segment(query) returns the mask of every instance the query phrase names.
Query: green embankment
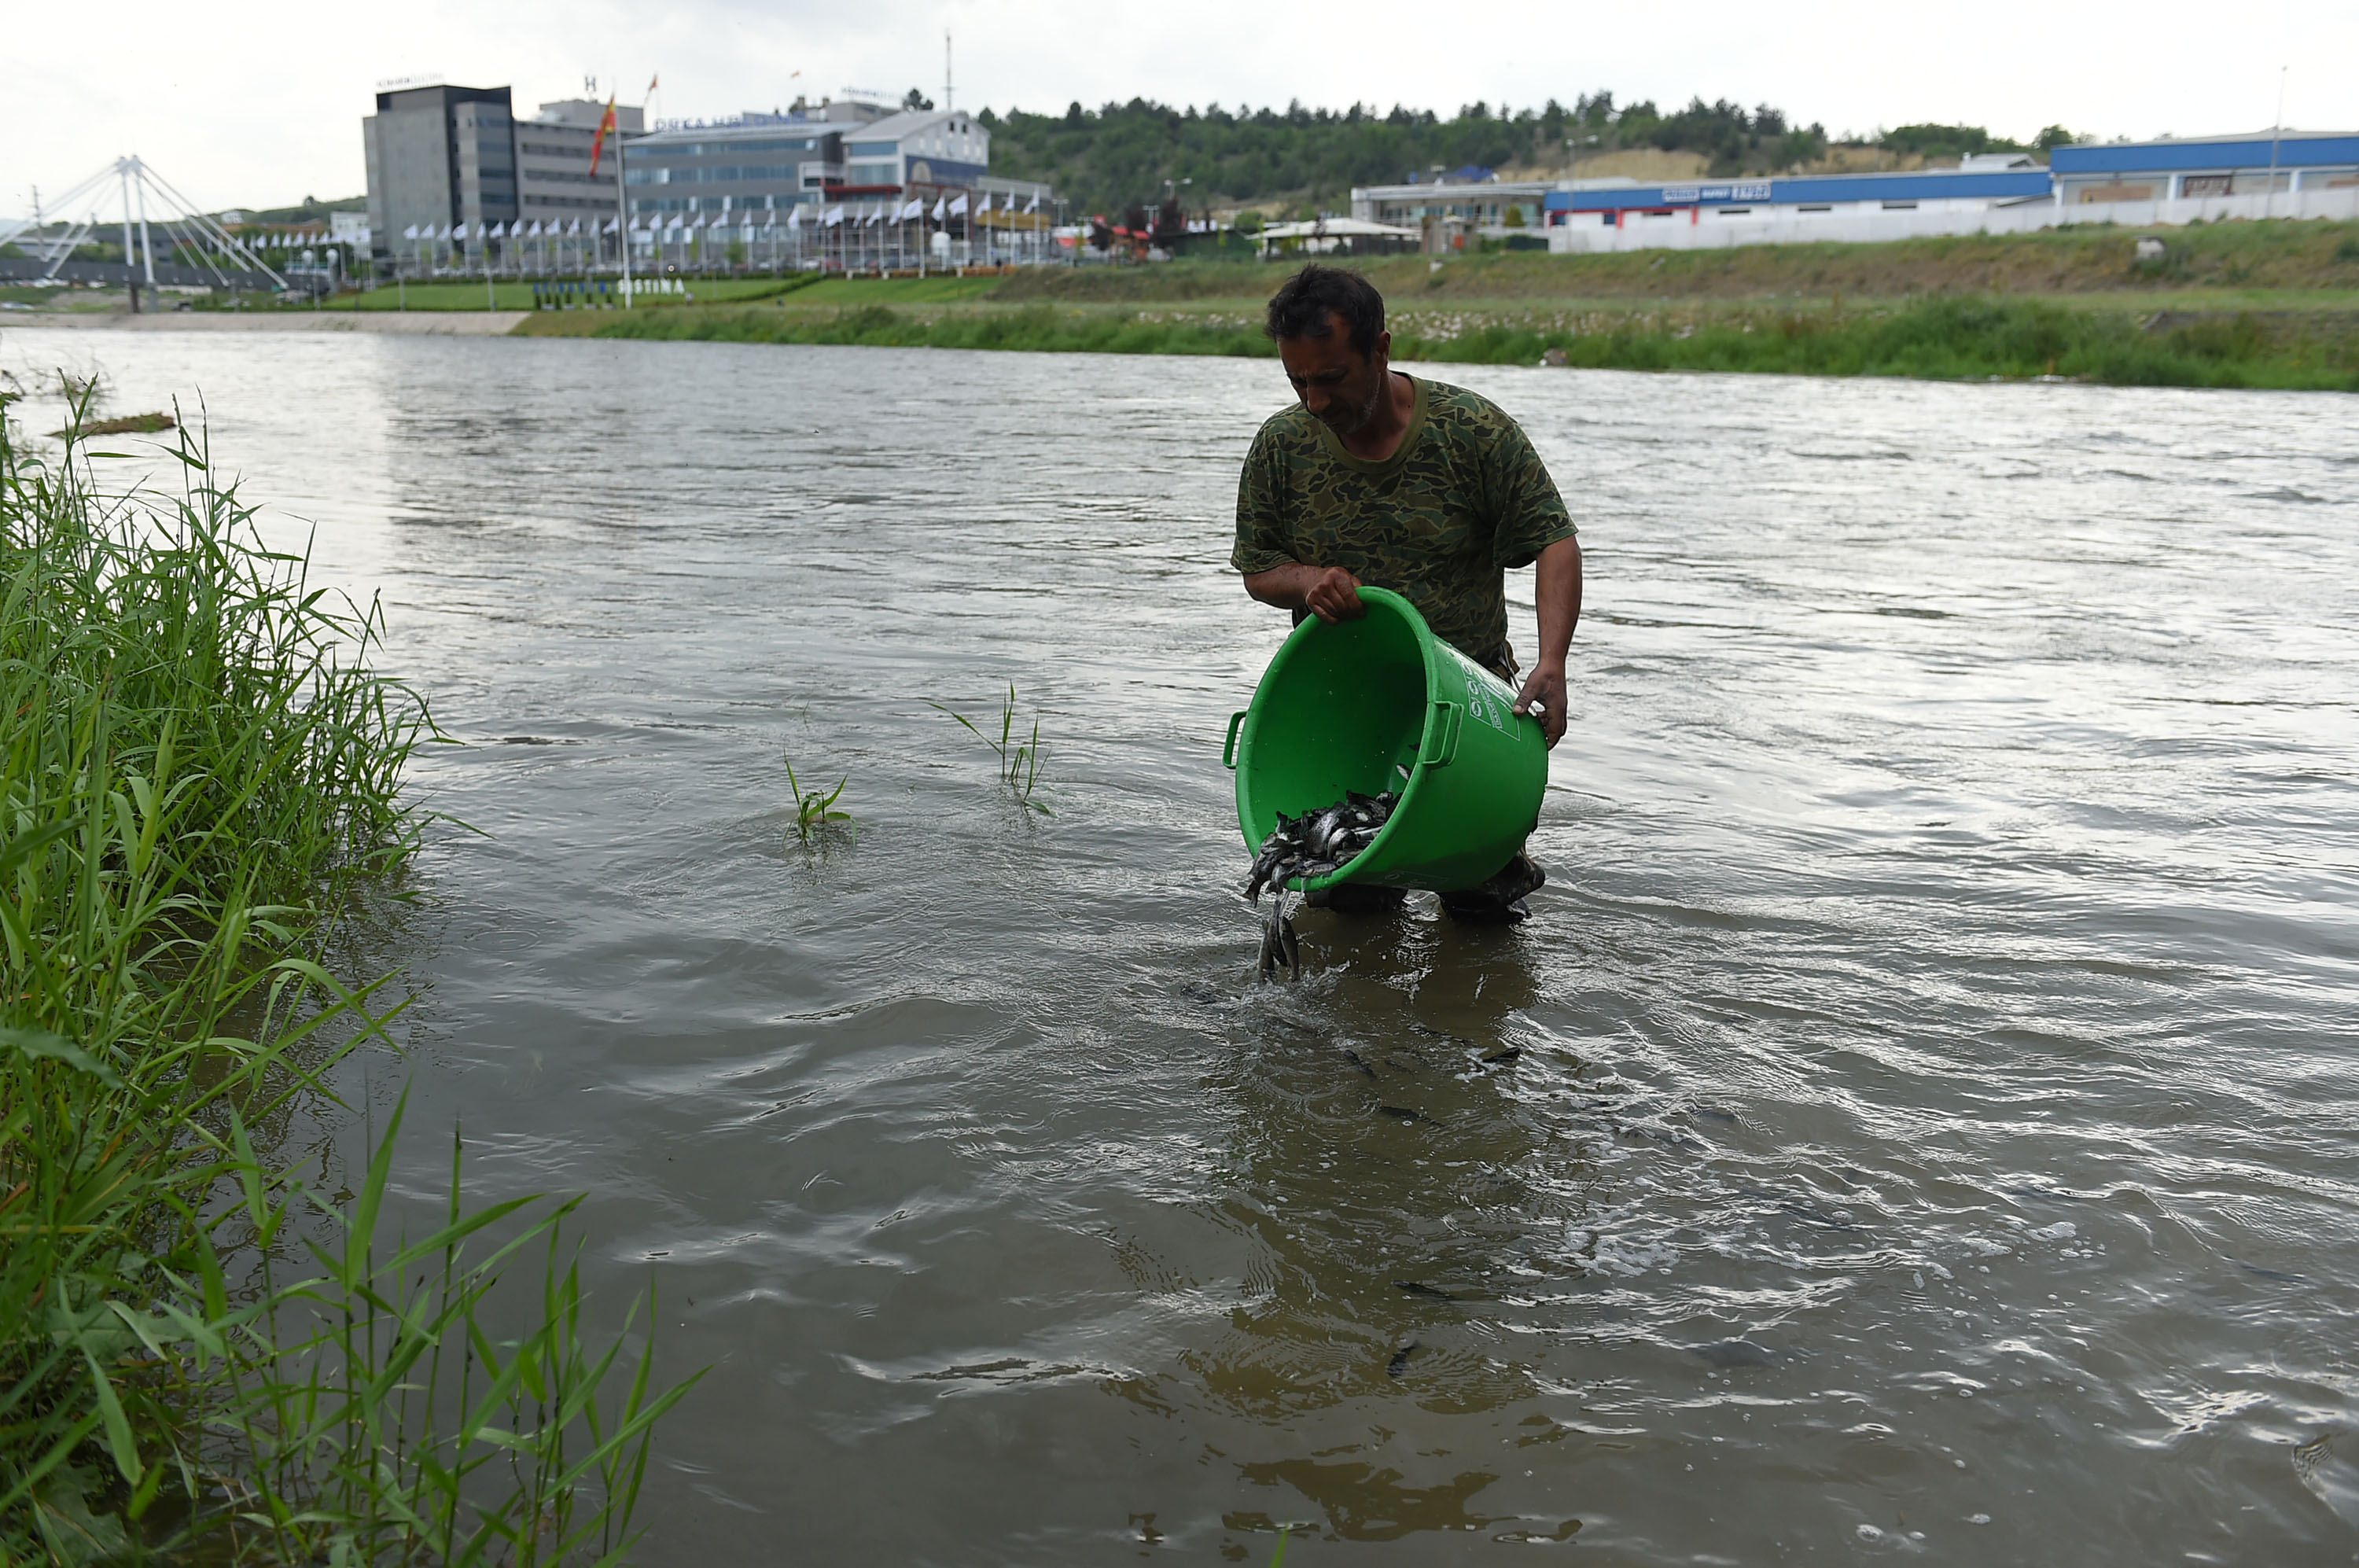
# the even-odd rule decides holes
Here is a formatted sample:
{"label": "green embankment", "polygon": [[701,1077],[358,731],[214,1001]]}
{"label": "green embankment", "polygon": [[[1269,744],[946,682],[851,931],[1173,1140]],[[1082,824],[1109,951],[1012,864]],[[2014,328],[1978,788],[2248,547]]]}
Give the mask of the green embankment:
{"label": "green embankment", "polygon": [[[533,310],[536,302],[533,281],[501,279],[488,286],[480,278],[474,282],[452,281],[382,286],[371,291],[341,295],[326,302],[326,309],[373,311],[406,310],[430,312]],[[816,279],[792,276],[785,278],[759,277],[738,278],[689,278],[679,280],[682,295],[645,295],[641,303],[650,308],[674,308],[683,304],[737,303],[767,299],[801,291]],[[558,298],[556,281],[539,285],[550,299]],[[288,303],[277,309],[300,310],[310,307]],[[597,280],[611,288],[613,279]]]}
{"label": "green embankment", "polygon": [[[1358,264],[1386,294],[1398,357],[1438,363],[1538,364],[1546,356],[1583,367],[1952,378],[2057,376],[2115,384],[2359,390],[2359,223],[2288,223],[2198,225],[2167,232],[2162,259],[2136,257],[2138,233],[2107,228],[1900,242],[1560,257],[1525,252],[1447,258],[1390,257]],[[670,303],[631,311],[543,312],[518,328],[527,334],[1111,353],[1264,355],[1260,308],[1284,269],[1257,264],[1176,264],[1140,267],[1046,268],[998,278],[831,279],[765,303]]]}
{"label": "green embankment", "polygon": [[[624,1546],[649,1425],[674,1399],[583,1342],[580,1286],[555,1232],[567,1205],[461,1211],[455,1153],[445,1223],[403,1236],[384,1218],[398,1112],[351,1182],[304,1150],[279,1157],[299,1107],[332,1104],[323,1075],[346,1050],[388,1043],[370,991],[342,983],[322,962],[353,902],[395,877],[419,843],[421,821],[399,795],[406,759],[435,732],[408,693],[366,668],[379,623],[305,586],[301,562],[264,548],[245,508],[184,431],[168,447],[186,479],[176,493],[105,494],[73,443],[54,461],[23,451],[0,419],[0,1562],[554,1563]],[[498,1284],[510,1262],[537,1300]]]}
{"label": "green embankment", "polygon": [[[1394,314],[1395,356],[1412,363],[1538,365],[1549,357],[1575,367],[1968,379],[2052,376],[2122,385],[2359,390],[2359,314],[2240,312],[2151,322],[2139,313],[2047,300],[1969,296],[1863,305],[1542,311],[1464,308],[1440,315],[1406,311]],[[700,308],[630,312],[581,324],[602,337],[1062,352],[1266,356],[1275,352],[1251,318],[1033,306],[927,311],[874,302],[826,310]],[[527,332],[564,332],[577,323],[543,317],[523,323]]]}

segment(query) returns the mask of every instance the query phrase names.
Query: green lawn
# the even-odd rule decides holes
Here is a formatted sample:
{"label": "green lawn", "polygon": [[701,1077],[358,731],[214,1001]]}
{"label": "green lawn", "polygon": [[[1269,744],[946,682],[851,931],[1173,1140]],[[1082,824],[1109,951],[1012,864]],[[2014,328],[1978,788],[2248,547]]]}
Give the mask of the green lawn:
{"label": "green lawn", "polygon": [[[481,279],[472,282],[385,284],[371,291],[341,296],[328,303],[331,310],[444,311],[497,310],[530,310],[534,308],[533,280],[501,279],[488,288]],[[679,303],[722,303],[762,299],[807,287],[795,278],[759,277],[742,278],[680,278],[683,295],[641,295],[638,307],[667,307]],[[557,288],[556,283],[543,282],[544,290]]]}

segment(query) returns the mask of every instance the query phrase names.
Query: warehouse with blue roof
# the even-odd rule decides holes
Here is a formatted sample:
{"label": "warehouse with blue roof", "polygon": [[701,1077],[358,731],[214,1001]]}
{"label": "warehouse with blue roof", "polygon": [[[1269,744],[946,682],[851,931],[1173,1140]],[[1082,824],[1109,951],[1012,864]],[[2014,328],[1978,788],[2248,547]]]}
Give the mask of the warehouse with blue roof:
{"label": "warehouse with blue roof", "polygon": [[1517,238],[1568,253],[1644,248],[1710,248],[1745,244],[1884,240],[1934,234],[2021,232],[2071,223],[2114,223],[2138,226],[2251,217],[2359,218],[2359,133],[2283,131],[2238,136],[2059,147],[2044,168],[2026,153],[1976,155],[1951,169],[1648,182],[1622,178],[1524,181],[1454,179],[1354,189],[1353,216],[1421,233],[1426,251],[1442,255],[1483,238]]}

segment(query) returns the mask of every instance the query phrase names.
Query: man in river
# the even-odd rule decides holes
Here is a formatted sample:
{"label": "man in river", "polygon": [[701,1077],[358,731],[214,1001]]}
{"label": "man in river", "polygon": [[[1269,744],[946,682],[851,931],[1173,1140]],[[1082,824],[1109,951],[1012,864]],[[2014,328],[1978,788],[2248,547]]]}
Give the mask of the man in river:
{"label": "man in river", "polygon": [[[1505,572],[1535,565],[1538,650],[1515,705],[1539,717],[1549,747],[1561,739],[1567,718],[1566,661],[1582,600],[1582,563],[1574,525],[1545,466],[1515,420],[1489,401],[1467,390],[1417,379],[1391,367],[1382,295],[1358,273],[1313,264],[1294,274],[1268,302],[1266,325],[1299,402],[1267,419],[1255,439],[1241,475],[1233,562],[1252,598],[1332,624],[1365,614],[1356,591],[1364,584],[1399,592],[1421,612],[1435,635],[1514,685],[1518,665],[1507,640]],[[1459,920],[1499,924],[1525,919],[1524,897],[1545,883],[1542,870],[1522,852],[1477,887],[1442,895],[1444,910]],[[1400,907],[1400,890],[1346,885],[1308,901],[1346,911],[1382,912]]]}

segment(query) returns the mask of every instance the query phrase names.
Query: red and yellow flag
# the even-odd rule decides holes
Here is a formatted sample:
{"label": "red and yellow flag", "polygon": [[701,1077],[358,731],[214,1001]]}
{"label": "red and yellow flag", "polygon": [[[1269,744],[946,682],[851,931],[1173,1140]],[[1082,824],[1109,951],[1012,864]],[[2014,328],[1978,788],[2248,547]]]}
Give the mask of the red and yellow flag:
{"label": "red and yellow flag", "polygon": [[602,156],[603,144],[609,136],[615,134],[617,125],[614,98],[611,96],[593,140],[591,173],[594,176],[598,169]]}

